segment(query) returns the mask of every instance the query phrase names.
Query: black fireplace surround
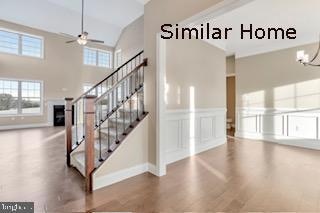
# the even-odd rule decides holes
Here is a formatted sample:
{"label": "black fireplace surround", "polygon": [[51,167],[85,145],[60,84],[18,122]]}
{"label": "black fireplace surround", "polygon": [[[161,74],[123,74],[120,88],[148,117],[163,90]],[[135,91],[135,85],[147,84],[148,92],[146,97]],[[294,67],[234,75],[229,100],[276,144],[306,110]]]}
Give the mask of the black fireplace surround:
{"label": "black fireplace surround", "polygon": [[[63,105],[54,105],[53,108],[53,122],[54,126],[65,126],[65,106]],[[74,124],[74,108],[72,105],[72,124]]]}

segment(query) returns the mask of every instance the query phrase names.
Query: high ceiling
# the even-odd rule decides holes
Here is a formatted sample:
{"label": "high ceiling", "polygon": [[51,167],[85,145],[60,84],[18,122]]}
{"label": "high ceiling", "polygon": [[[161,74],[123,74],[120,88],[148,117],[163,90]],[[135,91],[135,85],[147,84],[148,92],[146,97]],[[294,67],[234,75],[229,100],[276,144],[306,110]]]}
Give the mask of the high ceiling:
{"label": "high ceiling", "polygon": [[[211,25],[219,28],[230,27],[234,28],[228,40],[208,40],[208,42],[221,48],[226,50],[228,55],[234,54],[238,57],[242,57],[291,47],[309,43],[316,42],[319,40],[320,27],[319,23],[320,19],[320,15],[319,11],[320,5],[320,0],[255,0],[243,6],[210,20]],[[261,28],[276,27],[281,27],[286,28],[293,27],[297,29],[297,39],[293,40],[269,40],[247,39],[241,40],[240,28],[241,24],[248,26],[253,23],[254,28],[263,27]]]}
{"label": "high ceiling", "polygon": [[[51,32],[57,33],[62,32],[74,35],[78,35],[80,32],[81,8],[81,0],[0,0],[0,19],[40,29]],[[109,46],[115,46],[121,32],[123,28],[139,17],[144,14],[144,0],[85,0],[85,30],[89,32],[91,37],[105,41],[105,44]]]}

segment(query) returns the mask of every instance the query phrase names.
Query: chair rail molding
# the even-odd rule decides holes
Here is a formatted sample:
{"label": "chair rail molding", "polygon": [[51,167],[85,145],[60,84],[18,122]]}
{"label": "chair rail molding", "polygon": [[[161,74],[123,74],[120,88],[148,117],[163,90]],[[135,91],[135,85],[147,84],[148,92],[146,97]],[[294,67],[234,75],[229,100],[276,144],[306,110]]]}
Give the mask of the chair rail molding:
{"label": "chair rail molding", "polygon": [[165,135],[164,135],[166,143],[166,161],[168,164],[213,148],[223,144],[226,142],[226,108],[209,108],[211,109],[177,110],[167,110],[165,114]]}
{"label": "chair rail molding", "polygon": [[281,144],[301,147],[320,150],[320,140],[319,136],[320,131],[319,127],[320,109],[308,109],[264,108],[237,108],[236,113],[236,132],[234,136],[244,138],[262,140],[273,142]]}

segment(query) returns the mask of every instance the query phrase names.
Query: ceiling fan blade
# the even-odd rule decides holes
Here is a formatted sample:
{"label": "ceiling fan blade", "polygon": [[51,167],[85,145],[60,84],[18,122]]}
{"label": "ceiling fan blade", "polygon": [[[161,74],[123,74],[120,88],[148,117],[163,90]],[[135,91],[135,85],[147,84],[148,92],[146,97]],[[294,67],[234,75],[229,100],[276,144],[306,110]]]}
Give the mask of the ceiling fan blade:
{"label": "ceiling fan blade", "polygon": [[88,41],[95,43],[104,43],[104,41],[91,39],[88,39]]}
{"label": "ceiling fan blade", "polygon": [[72,40],[70,41],[65,42],[67,43],[72,43],[78,41],[76,40]]}
{"label": "ceiling fan blade", "polygon": [[58,33],[61,35],[65,37],[74,38],[75,38],[77,37],[69,34],[63,33]]}

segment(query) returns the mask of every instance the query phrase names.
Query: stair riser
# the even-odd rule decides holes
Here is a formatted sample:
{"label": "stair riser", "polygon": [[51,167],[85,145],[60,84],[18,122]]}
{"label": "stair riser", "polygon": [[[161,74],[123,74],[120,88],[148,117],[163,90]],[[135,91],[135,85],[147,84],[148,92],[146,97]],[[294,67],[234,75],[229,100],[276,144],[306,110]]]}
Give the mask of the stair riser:
{"label": "stair riser", "polygon": [[120,118],[126,117],[124,118],[129,119],[130,115],[132,116],[132,117],[136,115],[136,108],[132,108],[131,112],[130,114],[129,109],[124,112],[122,112],[124,111],[120,109],[118,114]]}
{"label": "stair riser", "polygon": [[108,138],[108,134],[106,133],[102,133],[101,131],[101,136],[102,140],[106,141],[107,144],[107,141],[110,140],[110,143],[116,140],[116,137],[114,135],[110,135],[110,139],[109,139]]}
{"label": "stair riser", "polygon": [[116,121],[111,121],[109,122],[109,126],[112,128],[118,128],[118,131],[122,133],[124,129],[127,129],[130,125],[131,124],[126,121],[123,125],[123,121],[122,119],[118,119],[116,123]]}

